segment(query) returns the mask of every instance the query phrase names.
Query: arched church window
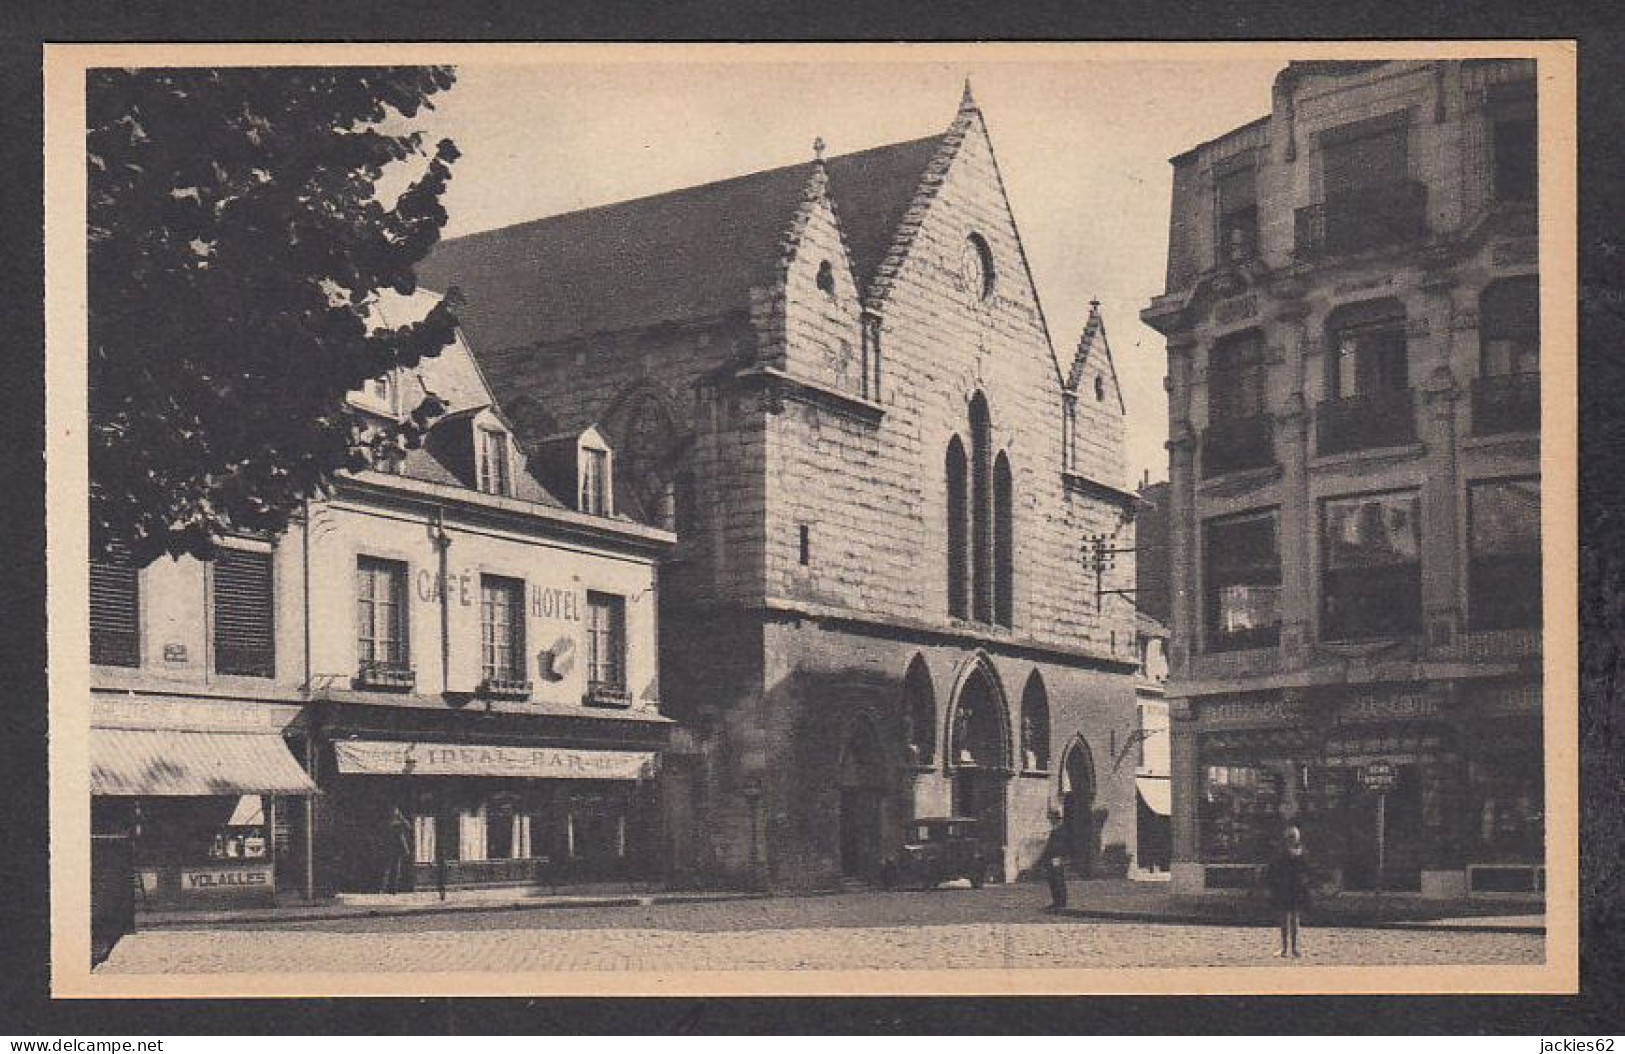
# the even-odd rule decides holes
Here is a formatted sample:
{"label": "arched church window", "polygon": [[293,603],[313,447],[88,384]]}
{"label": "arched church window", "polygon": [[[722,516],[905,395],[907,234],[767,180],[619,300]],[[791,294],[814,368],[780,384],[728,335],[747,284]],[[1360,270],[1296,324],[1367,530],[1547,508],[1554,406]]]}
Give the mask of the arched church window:
{"label": "arched church window", "polygon": [[960,438],[956,435],[949,441],[945,467],[947,495],[946,511],[948,612],[951,618],[964,618],[968,617],[969,508],[967,459]]}
{"label": "arched church window", "polygon": [[930,766],[935,762],[936,712],[934,688],[929,672],[922,657],[916,656],[910,665],[904,679],[902,704],[903,738],[911,763],[918,766]]}
{"label": "arched church window", "polygon": [[1000,451],[995,464],[993,485],[994,527],[993,535],[994,623],[1008,628],[1013,625],[1013,486],[1010,466],[1006,454]]}
{"label": "arched church window", "polygon": [[970,403],[971,447],[971,499],[972,509],[970,542],[972,557],[972,617],[979,622],[988,623],[993,621],[994,596],[993,583],[993,551],[992,540],[994,521],[992,436],[990,414],[986,397],[978,391]]}
{"label": "arched church window", "polygon": [[1025,771],[1044,771],[1050,768],[1051,722],[1047,691],[1040,674],[1034,670],[1024,691],[1021,705],[1022,763]]}

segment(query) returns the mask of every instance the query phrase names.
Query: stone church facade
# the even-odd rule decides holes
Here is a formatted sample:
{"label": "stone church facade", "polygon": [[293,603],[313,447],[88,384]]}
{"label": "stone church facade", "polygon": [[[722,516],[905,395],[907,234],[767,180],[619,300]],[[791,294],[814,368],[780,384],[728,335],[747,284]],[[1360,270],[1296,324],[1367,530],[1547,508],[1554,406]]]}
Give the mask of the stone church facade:
{"label": "stone church facade", "polygon": [[1026,262],[985,123],[968,89],[943,134],[833,158],[806,163],[446,241],[424,265],[425,285],[461,291],[464,331],[522,440],[535,445],[594,426],[610,439],[615,513],[677,530],[679,545],[659,571],[662,712],[681,722],[661,778],[672,881],[795,889],[877,877],[900,850],[908,820],[931,815],[976,815],[997,853],[996,880],[1032,870],[1055,814],[1070,826],[1078,872],[1123,873],[1135,853],[1135,634],[1132,582],[1134,496],[1123,488],[1123,405],[1098,309],[1074,349],[1057,356]]}

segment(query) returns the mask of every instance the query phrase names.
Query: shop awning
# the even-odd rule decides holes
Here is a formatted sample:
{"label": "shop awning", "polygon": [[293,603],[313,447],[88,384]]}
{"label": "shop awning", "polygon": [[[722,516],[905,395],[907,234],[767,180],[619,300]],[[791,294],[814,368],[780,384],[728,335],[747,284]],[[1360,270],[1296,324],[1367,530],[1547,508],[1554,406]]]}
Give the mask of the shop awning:
{"label": "shop awning", "polygon": [[1158,815],[1166,816],[1171,814],[1171,781],[1168,777],[1148,776],[1138,776],[1137,781],[1138,793],[1149,809]]}
{"label": "shop awning", "polygon": [[333,744],[338,771],[343,774],[382,775],[486,776],[532,778],[636,780],[654,776],[659,756],[653,752],[446,743],[442,742],[357,740],[339,740]]}
{"label": "shop awning", "polygon": [[290,752],[280,734],[265,732],[206,732],[171,730],[94,728],[90,738],[91,787],[93,796],[215,796],[257,794],[308,794],[316,792],[315,785]]}

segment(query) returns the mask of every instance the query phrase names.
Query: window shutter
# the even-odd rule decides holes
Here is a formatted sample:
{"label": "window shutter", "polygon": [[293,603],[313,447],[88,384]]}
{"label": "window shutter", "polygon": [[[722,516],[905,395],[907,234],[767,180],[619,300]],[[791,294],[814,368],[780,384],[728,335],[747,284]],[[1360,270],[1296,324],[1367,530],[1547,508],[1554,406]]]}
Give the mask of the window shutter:
{"label": "window shutter", "polygon": [[92,562],[90,569],[90,633],[91,661],[97,665],[140,666],[139,573],[125,554],[117,553],[102,561]]}
{"label": "window shutter", "polygon": [[275,674],[274,630],[271,553],[224,549],[217,554],[213,566],[215,668],[218,673],[271,678]]}

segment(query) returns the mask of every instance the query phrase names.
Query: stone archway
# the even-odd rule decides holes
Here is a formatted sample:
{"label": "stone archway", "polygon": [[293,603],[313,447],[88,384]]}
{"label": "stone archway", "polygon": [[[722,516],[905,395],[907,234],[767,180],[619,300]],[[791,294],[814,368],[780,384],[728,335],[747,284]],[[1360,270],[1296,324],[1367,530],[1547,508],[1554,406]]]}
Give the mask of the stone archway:
{"label": "stone archway", "polygon": [[954,706],[953,718],[949,723],[946,760],[951,782],[952,813],[980,820],[981,836],[997,860],[1003,858],[1007,837],[1007,791],[1012,772],[1008,709],[1001,686],[984,661],[978,661],[963,678]]}
{"label": "stone archway", "polygon": [[1086,740],[1079,736],[1069,744],[1061,770],[1062,821],[1068,832],[1071,849],[1071,863],[1075,873],[1083,877],[1093,877],[1098,857],[1099,829],[1095,806],[1097,786],[1092,752]]}
{"label": "stone archway", "polygon": [[837,819],[840,877],[868,880],[876,877],[882,864],[882,827],[886,788],[886,771],[875,729],[869,722],[860,720],[853,723],[843,743],[837,769],[838,804]]}

